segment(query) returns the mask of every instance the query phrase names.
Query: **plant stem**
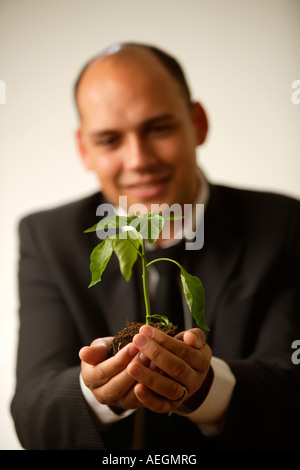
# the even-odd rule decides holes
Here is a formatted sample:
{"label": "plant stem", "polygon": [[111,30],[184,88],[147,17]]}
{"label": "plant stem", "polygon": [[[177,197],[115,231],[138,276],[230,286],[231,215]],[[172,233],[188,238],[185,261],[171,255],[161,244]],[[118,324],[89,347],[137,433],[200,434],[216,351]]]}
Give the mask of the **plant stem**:
{"label": "plant stem", "polygon": [[144,298],[145,302],[146,314],[145,318],[146,324],[150,324],[151,315],[150,308],[150,304],[148,288],[147,281],[147,263],[146,258],[145,241],[146,240],[142,239],[142,270],[143,288]]}
{"label": "plant stem", "polygon": [[150,324],[151,317],[150,308],[150,304],[148,291],[147,278],[147,268],[154,263],[160,261],[167,261],[172,262],[177,265],[180,269],[181,271],[182,267],[177,261],[167,258],[160,258],[150,261],[152,262],[147,263],[146,259],[145,248],[145,242],[146,241],[142,240],[142,262],[143,270],[142,274],[143,282],[143,289],[145,302],[146,312],[146,324]]}
{"label": "plant stem", "polygon": [[160,261],[166,261],[173,262],[175,264],[181,269],[182,267],[177,261],[167,258],[157,258],[157,259],[150,261],[152,262],[147,263],[145,267],[147,268],[154,263]]}
{"label": "plant stem", "polygon": [[145,307],[146,311],[145,320],[146,324],[150,324],[151,319],[150,302],[148,289],[147,278],[147,268],[154,263],[160,261],[167,261],[172,262],[177,265],[180,269],[182,268],[180,264],[176,261],[168,258],[160,258],[150,261],[152,262],[147,263],[146,256],[145,244],[145,240],[143,238],[142,240],[142,255],[141,253],[142,261],[142,271],[143,287],[143,291],[145,303]]}

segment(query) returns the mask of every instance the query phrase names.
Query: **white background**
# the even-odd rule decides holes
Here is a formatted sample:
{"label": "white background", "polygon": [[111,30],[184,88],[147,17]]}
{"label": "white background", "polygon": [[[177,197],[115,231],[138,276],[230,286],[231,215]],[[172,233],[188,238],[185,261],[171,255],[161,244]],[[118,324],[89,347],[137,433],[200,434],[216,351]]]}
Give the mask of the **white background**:
{"label": "white background", "polygon": [[199,160],[211,181],[245,187],[280,192],[300,197],[300,104],[292,104],[292,82],[300,78],[299,48],[300,40],[300,0],[50,0],[0,0],[0,79],[6,83],[6,104],[0,104],[0,215],[1,219],[0,244],[0,294],[1,302],[0,325],[0,449],[20,449],[9,411],[14,385],[14,374],[18,326],[17,267],[18,253],[17,224],[20,217],[26,213],[60,204],[88,194],[97,189],[96,179],[83,169],[75,147],[74,136],[76,117],[72,99],[72,86],[79,69],[92,56],[111,43],[124,40],[148,42],[162,47],[178,57],[185,68],[195,98],[200,100],[206,109],[210,120],[210,131],[207,143],[199,150]]}

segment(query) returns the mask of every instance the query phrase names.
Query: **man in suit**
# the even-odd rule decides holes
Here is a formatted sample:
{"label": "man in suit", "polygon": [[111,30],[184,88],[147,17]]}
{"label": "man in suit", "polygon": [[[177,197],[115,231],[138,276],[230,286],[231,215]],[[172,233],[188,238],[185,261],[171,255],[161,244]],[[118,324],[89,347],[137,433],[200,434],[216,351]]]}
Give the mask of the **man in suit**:
{"label": "man in suit", "polygon": [[[20,335],[16,392],[12,404],[12,412],[21,442],[28,449],[205,449],[270,449],[298,447],[297,429],[300,412],[298,396],[300,389],[299,369],[292,361],[292,343],[300,334],[299,302],[300,210],[298,201],[284,196],[232,189],[209,184],[197,166],[195,149],[205,141],[207,122],[202,105],[192,102],[184,76],[176,61],[158,49],[141,45],[125,44],[108,49],[84,68],[76,83],[76,99],[80,120],[77,136],[78,147],[86,167],[96,173],[101,184],[101,193],[65,206],[25,217],[20,224],[21,249],[20,272]],[[97,206],[108,202],[117,207],[121,196],[126,196],[128,204],[142,203],[149,209],[152,204],[205,204],[205,241],[202,250],[184,251],[182,261],[190,273],[201,277],[206,293],[206,316],[210,331],[205,334],[186,316],[184,330],[177,338],[172,338],[149,326],[143,326],[132,342],[112,358],[107,354],[111,338],[129,320],[142,320],[141,296],[137,271],[128,283],[122,278],[116,258],[111,258],[100,284],[90,289],[89,254],[98,241],[96,235],[82,233],[94,223]],[[166,247],[161,239],[158,244],[167,257],[177,256],[175,239]]]}

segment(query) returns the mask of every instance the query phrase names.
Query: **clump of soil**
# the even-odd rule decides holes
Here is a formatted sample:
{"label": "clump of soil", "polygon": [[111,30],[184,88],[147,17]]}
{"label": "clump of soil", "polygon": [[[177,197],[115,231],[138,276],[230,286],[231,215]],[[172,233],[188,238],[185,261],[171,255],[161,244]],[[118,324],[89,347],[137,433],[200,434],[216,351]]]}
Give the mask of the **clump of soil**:
{"label": "clump of soil", "polygon": [[[139,332],[140,327],[144,325],[144,323],[134,322],[127,322],[126,327],[119,332],[117,334],[112,341],[111,348],[110,352],[111,356],[115,355],[117,352],[129,343],[132,342],[133,337]],[[176,335],[178,327],[170,323],[168,326],[158,322],[151,322],[150,325],[154,327],[159,329],[165,333],[173,337]]]}

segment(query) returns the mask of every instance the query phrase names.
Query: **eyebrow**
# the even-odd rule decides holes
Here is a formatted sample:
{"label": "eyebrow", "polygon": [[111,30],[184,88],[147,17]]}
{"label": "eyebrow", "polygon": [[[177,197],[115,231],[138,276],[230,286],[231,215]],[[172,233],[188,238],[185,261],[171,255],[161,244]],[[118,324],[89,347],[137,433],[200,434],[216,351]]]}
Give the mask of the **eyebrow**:
{"label": "eyebrow", "polygon": [[[152,118],[150,118],[143,122],[139,127],[144,128],[146,128],[158,122],[168,120],[175,120],[176,118],[173,114],[169,113],[164,113],[166,114],[159,115]],[[102,130],[91,132],[90,136],[95,139],[105,137],[107,137],[118,132],[118,129],[105,129],[103,130]]]}
{"label": "eyebrow", "polygon": [[174,120],[175,118],[176,117],[172,114],[170,113],[166,113],[149,119],[145,121],[144,125],[148,125],[154,123],[158,121],[165,120]]}
{"label": "eyebrow", "polygon": [[90,133],[90,137],[93,139],[98,139],[103,137],[104,138],[116,133],[117,131],[118,130],[110,129],[106,129],[108,130],[99,131],[95,131]]}

